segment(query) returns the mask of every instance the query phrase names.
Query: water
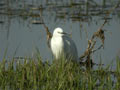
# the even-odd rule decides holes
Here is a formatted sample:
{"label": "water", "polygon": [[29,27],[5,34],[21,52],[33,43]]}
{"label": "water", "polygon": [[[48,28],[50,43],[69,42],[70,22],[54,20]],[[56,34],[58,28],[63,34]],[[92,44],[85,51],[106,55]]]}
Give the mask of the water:
{"label": "water", "polygon": [[[108,2],[104,0],[104,4],[103,1],[98,2],[97,0],[93,2],[89,2],[89,5],[88,3],[83,1],[77,0],[73,2],[73,0],[63,1],[56,1],[48,0],[44,1],[34,0],[29,1],[25,0],[18,1],[12,0],[7,1],[1,0],[0,5],[1,3],[0,10],[0,60],[2,60],[4,56],[5,55],[7,59],[14,57],[26,57],[24,56],[30,57],[34,57],[34,53],[36,52],[36,48],[38,48],[40,52],[40,54],[44,61],[47,60],[52,60],[52,55],[50,50],[47,45],[46,34],[45,29],[41,21],[40,15],[40,11],[45,23],[48,27],[51,33],[56,27],[60,27],[63,28],[65,32],[72,33],[72,38],[75,42],[77,47],[79,56],[82,55],[87,47],[87,36],[89,40],[95,31],[96,32],[98,28],[102,25],[104,21],[104,17],[107,15],[107,11],[114,7],[118,2],[114,1],[114,3],[110,3],[113,2],[113,1]],[[119,41],[120,35],[120,23],[119,14],[120,9],[119,7],[113,11],[108,17],[108,21],[105,25],[103,29],[107,30],[105,33],[105,40],[104,49],[101,49],[95,53],[92,57],[94,61],[94,62],[99,63],[101,59],[102,61],[105,65],[106,65],[110,64],[113,60],[114,67],[115,65],[114,61],[116,60],[116,56],[120,56],[120,39]],[[98,40],[96,47],[97,47],[101,44],[100,40]],[[34,23],[34,21],[37,21],[41,23]]]}

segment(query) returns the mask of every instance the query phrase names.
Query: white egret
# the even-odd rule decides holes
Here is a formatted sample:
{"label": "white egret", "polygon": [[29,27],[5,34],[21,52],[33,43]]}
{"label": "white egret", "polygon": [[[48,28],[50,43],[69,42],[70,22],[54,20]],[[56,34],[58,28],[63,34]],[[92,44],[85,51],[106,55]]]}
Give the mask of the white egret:
{"label": "white egret", "polygon": [[51,39],[50,46],[51,46],[51,50],[53,54],[55,57],[55,59],[59,59],[62,55],[64,55],[66,59],[78,60],[78,54],[76,46],[74,42],[70,37],[70,35],[64,32],[62,28],[59,27],[55,29],[53,33],[53,35]]}

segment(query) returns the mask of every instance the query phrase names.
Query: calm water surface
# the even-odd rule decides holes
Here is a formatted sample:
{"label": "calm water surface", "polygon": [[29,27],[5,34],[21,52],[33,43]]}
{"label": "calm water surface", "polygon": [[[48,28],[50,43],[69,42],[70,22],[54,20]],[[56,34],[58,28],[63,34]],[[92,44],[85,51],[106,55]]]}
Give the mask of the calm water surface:
{"label": "calm water surface", "polygon": [[[65,32],[72,33],[72,38],[76,44],[78,51],[79,56],[83,54],[87,46],[87,35],[90,40],[93,33],[102,25],[104,21],[104,17],[106,16],[106,11],[109,10],[117,4],[117,0],[114,4],[107,3],[109,2],[104,3],[107,6],[103,8],[103,1],[102,0],[99,2],[96,0],[96,2],[89,2],[89,5],[86,4],[87,0],[86,2],[80,0],[76,0],[76,2],[66,1],[67,2],[59,1],[56,2],[48,0],[44,1],[35,0],[27,1],[19,1],[12,0],[8,2],[1,0],[0,5],[1,3],[0,10],[0,60],[2,60],[4,56],[6,50],[7,48],[6,58],[19,57],[17,56],[23,57],[27,56],[28,57],[34,57],[34,53],[36,52],[36,48],[38,48],[40,52],[40,54],[44,61],[47,60],[52,60],[52,55],[50,50],[47,45],[46,34],[45,29],[42,24],[37,24],[32,22],[35,21],[42,21],[39,17],[40,10],[45,23],[48,27],[51,33],[56,27],[60,27],[63,28]],[[108,17],[109,19],[106,25],[105,25],[103,29],[107,30],[105,33],[105,40],[104,49],[102,49],[98,51],[94,54],[92,58],[93,58],[94,62],[99,63],[101,59],[102,61],[105,65],[110,64],[112,60],[114,61],[116,60],[116,56],[120,56],[120,20],[119,16],[120,14],[119,12],[120,8],[118,8]],[[98,40],[96,47],[97,47],[101,44],[100,40]],[[113,65],[115,66],[115,64],[113,61]],[[87,30],[87,34],[86,33]]]}

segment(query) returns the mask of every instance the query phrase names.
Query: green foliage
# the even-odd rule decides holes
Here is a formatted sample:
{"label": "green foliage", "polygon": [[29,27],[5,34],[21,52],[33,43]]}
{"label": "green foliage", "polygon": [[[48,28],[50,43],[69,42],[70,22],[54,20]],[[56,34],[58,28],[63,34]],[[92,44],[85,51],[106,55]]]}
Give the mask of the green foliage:
{"label": "green foliage", "polygon": [[40,57],[36,58],[38,59],[27,59],[27,57],[24,61],[16,60],[6,61],[4,58],[0,63],[0,89],[5,90],[5,89],[14,90],[18,89],[23,90],[28,90],[32,89],[39,90],[112,90],[119,90],[120,88],[120,59],[117,59],[117,67],[115,72],[114,70],[114,74],[110,72],[108,67],[105,69],[101,67],[96,70],[86,70],[85,67],[79,65],[78,63],[71,61],[64,60],[63,58],[59,60],[53,60],[52,64],[51,64],[48,62],[42,63],[42,61]]}

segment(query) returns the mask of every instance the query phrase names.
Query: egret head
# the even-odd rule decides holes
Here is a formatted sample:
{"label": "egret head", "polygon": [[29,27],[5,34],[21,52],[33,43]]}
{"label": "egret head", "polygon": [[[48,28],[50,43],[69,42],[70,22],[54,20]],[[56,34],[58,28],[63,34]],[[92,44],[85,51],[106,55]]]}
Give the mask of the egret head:
{"label": "egret head", "polygon": [[62,36],[67,33],[63,32],[63,29],[59,27],[55,29],[53,33],[53,36]]}

